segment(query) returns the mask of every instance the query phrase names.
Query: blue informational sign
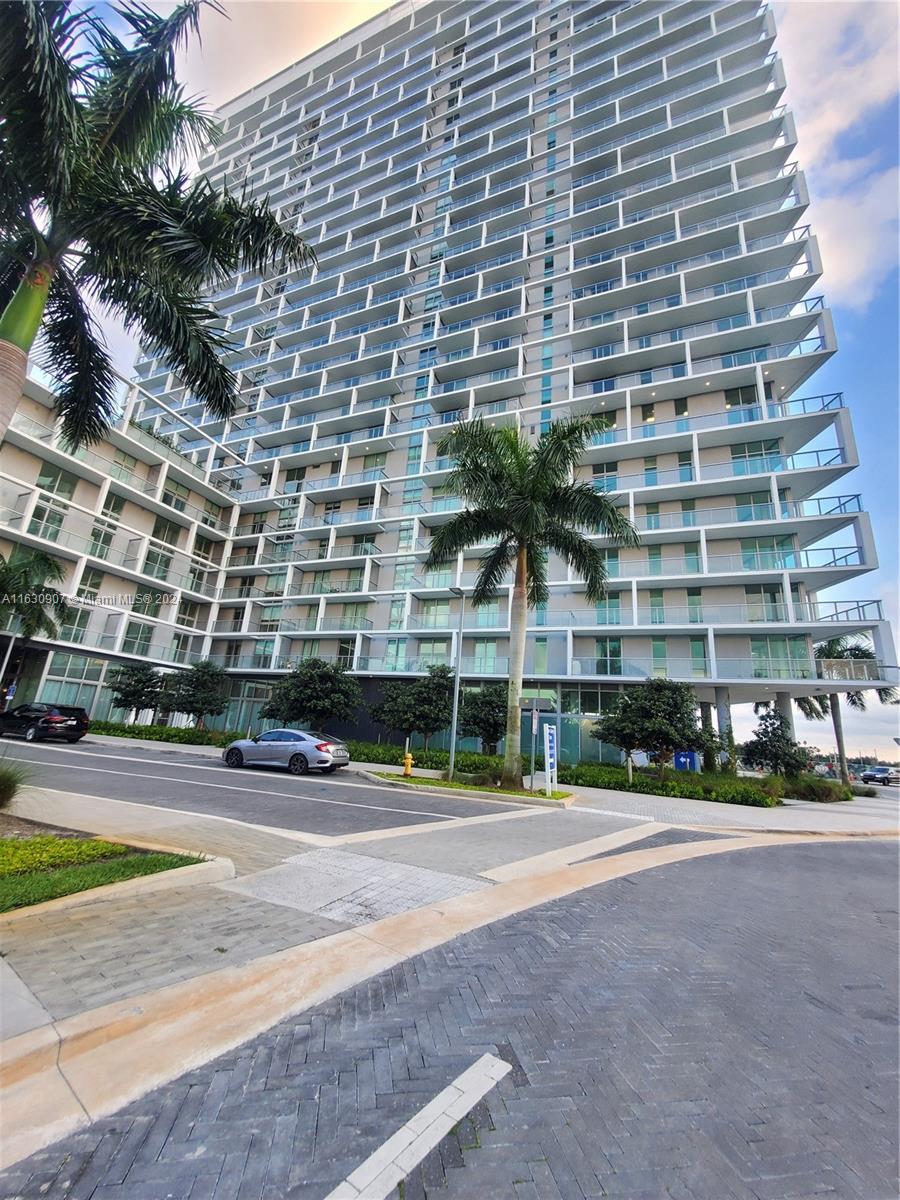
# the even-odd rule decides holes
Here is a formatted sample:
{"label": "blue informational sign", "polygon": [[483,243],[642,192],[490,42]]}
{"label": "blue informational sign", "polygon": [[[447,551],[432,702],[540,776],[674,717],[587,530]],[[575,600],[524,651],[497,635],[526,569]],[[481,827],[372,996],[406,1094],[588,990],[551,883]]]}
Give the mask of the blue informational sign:
{"label": "blue informational sign", "polygon": [[697,756],[695,752],[691,751],[679,751],[674,753],[674,765],[676,770],[688,771],[697,769]]}
{"label": "blue informational sign", "polygon": [[547,795],[550,796],[555,789],[557,780],[557,727],[549,722],[544,725],[544,748],[545,770],[545,782]]}

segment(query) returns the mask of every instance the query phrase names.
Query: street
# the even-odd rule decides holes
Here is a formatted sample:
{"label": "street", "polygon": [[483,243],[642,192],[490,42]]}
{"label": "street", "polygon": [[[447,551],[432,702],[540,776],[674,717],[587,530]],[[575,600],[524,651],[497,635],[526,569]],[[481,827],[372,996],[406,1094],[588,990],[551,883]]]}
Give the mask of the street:
{"label": "street", "polygon": [[330,835],[475,816],[507,810],[511,805],[462,797],[404,794],[394,787],[369,783],[349,771],[326,777],[313,773],[299,777],[274,768],[227,769],[221,759],[175,751],[134,749],[123,738],[117,747],[88,743],[70,746],[49,742],[37,744],[5,738],[1,750],[7,759],[26,765],[29,784],[190,812],[214,815],[282,829]]}

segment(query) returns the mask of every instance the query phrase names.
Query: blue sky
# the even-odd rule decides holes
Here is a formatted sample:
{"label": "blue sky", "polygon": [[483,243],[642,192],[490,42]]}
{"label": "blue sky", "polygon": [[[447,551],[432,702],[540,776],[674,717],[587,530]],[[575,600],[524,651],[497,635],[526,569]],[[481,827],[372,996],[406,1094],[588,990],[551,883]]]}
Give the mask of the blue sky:
{"label": "blue sky", "polygon": [[[850,599],[883,599],[887,614],[898,629],[898,331],[900,327],[898,304],[898,28],[896,4],[882,0],[781,0],[773,5],[788,85],[785,99],[794,111],[799,137],[798,159],[807,176],[813,204],[807,217],[819,238],[826,274],[814,292],[823,292],[834,313],[840,352],[804,387],[804,395],[841,390],[852,413],[862,467],[830,489],[834,494],[859,492],[872,515],[880,562],[879,571],[853,581],[836,593]],[[388,6],[385,0],[256,0],[228,5],[228,19],[207,10],[203,17],[204,45],[186,52],[180,69],[189,91],[206,95],[214,106],[222,103]],[[891,737],[899,732],[900,707],[887,708],[873,700],[864,716],[844,711],[848,749],[899,756]],[[826,749],[832,745],[830,723],[807,722],[798,716],[797,737]],[[116,330],[109,330],[121,369],[126,372],[134,355]],[[754,726],[751,708],[735,710],[736,734],[745,738]]]}

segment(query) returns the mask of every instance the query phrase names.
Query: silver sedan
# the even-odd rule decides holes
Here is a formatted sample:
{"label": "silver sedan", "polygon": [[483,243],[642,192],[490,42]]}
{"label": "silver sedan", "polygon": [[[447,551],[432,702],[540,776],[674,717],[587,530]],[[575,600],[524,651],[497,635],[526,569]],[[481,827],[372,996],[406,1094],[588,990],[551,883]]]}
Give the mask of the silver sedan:
{"label": "silver sedan", "polygon": [[349,750],[345,744],[324,734],[286,729],[275,729],[248,739],[240,739],[229,744],[223,752],[224,763],[231,768],[262,765],[286,768],[298,776],[313,768],[324,773],[331,773],[349,764]]}

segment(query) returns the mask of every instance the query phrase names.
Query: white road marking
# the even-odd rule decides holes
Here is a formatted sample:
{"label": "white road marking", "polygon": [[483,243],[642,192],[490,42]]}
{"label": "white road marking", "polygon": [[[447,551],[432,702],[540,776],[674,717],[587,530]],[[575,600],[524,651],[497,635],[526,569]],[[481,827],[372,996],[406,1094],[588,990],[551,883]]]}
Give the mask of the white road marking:
{"label": "white road marking", "polygon": [[384,1200],[442,1139],[448,1131],[478,1103],[511,1069],[510,1064],[493,1055],[485,1054],[442,1091],[375,1151],[341,1183],[328,1194],[325,1200]]}
{"label": "white road marking", "polygon": [[[243,792],[257,796],[266,795],[288,800],[295,799],[308,803],[330,805],[399,813],[405,815],[420,815],[445,820],[456,819],[446,814],[440,814],[425,810],[400,809],[395,807],[311,797],[287,793],[267,792],[252,788],[243,788],[232,785],[214,783],[203,781],[192,781],[191,786]],[[134,772],[121,771],[75,764],[65,764],[65,770],[79,770],[123,776],[130,778],[141,778],[161,782],[186,783],[183,778],[158,775],[144,775]],[[8,760],[33,764],[46,765],[45,760],[39,760],[6,755]]]}
{"label": "white road marking", "polygon": [[[97,757],[103,760],[109,760],[140,763],[162,767],[174,764],[162,761],[124,755],[106,754],[95,751],[77,750],[57,746],[54,753],[76,754],[80,756]],[[396,794],[396,788],[386,785],[355,783],[328,777],[328,786],[368,790],[382,790]],[[216,766],[208,766],[186,762],[183,767],[188,770],[196,770],[213,771],[220,775],[227,769],[223,762]],[[51,760],[37,759],[35,760],[19,760],[26,761],[48,762]],[[310,776],[311,783],[316,776]]]}

